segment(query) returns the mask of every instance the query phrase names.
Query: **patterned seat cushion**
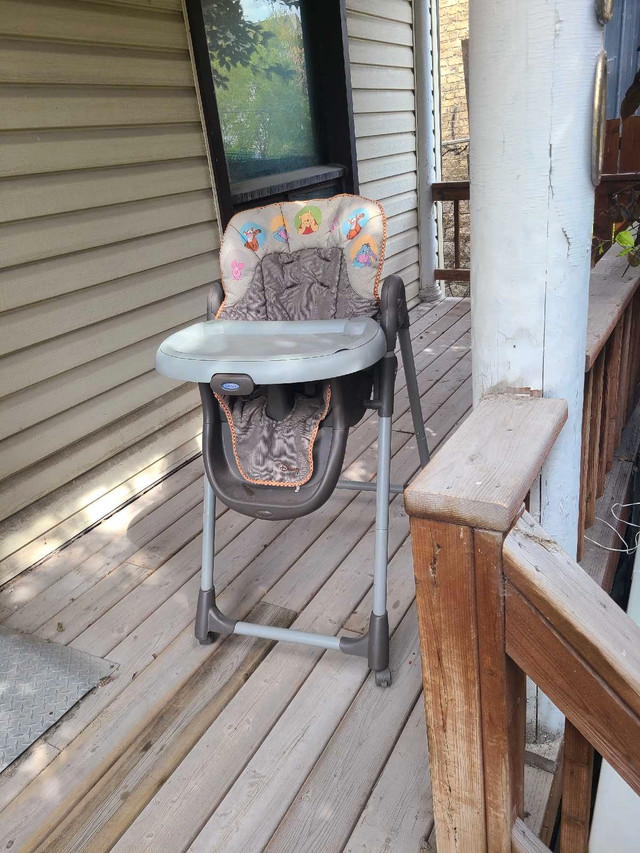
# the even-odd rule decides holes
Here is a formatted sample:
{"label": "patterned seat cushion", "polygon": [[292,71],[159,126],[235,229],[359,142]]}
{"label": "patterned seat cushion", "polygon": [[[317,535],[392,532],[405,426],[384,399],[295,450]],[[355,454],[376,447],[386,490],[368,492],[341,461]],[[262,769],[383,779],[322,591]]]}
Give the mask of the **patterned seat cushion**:
{"label": "patterned seat cushion", "polygon": [[[377,316],[379,308],[379,287],[386,241],[386,222],[383,209],[377,202],[350,195],[341,195],[329,199],[275,204],[238,213],[229,221],[219,254],[225,298],[216,317],[227,320],[305,320]],[[274,421],[267,414],[265,396],[258,392],[249,399],[216,395],[230,423],[234,453],[239,472],[247,481],[261,485],[300,486],[313,475],[313,446],[318,428],[329,408],[329,389],[326,383],[314,397],[298,396],[292,412],[282,421]]]}

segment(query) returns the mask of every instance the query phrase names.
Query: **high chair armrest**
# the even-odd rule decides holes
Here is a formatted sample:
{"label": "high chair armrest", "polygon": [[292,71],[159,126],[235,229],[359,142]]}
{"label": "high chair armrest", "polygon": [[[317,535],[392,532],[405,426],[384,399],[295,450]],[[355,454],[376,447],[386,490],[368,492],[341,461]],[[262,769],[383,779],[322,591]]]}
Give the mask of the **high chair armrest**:
{"label": "high chair armrest", "polygon": [[220,280],[215,280],[211,286],[207,295],[207,320],[211,320],[215,319],[217,313],[224,300],[224,291]]}
{"label": "high chair armrest", "polygon": [[408,328],[409,320],[404,283],[398,275],[393,274],[386,277],[383,283],[381,295],[381,318],[380,323],[386,336],[387,350],[392,353],[395,349],[399,329]]}

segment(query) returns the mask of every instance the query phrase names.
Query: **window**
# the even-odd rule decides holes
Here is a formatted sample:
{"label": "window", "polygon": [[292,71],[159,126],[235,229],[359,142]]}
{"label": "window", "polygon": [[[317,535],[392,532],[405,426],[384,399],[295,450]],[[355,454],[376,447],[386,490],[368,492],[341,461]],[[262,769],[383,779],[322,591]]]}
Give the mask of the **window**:
{"label": "window", "polygon": [[189,22],[223,226],[236,209],[283,199],[328,196],[340,191],[357,192],[348,60],[345,56],[346,35],[343,0],[187,0]]}

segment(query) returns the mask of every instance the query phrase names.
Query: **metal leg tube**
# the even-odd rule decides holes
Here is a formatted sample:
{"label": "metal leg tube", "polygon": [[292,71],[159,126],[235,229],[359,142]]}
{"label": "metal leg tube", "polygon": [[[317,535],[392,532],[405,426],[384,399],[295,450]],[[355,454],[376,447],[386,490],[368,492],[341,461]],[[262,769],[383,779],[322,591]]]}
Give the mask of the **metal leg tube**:
{"label": "metal leg tube", "polygon": [[409,327],[398,330],[399,339],[412,417],[415,435],[417,444],[421,467],[425,467],[430,459],[420,399]]}
{"label": "metal leg tube", "polygon": [[215,526],[216,499],[215,494],[206,475],[204,475],[204,495],[201,578],[196,612],[195,627],[195,635],[201,644],[207,644],[213,641],[212,633],[209,628],[209,613],[215,606],[214,576]]}
{"label": "metal leg tube", "polygon": [[203,535],[202,542],[202,563],[200,588],[205,591],[213,588],[214,584],[215,526],[216,500],[215,494],[208,479],[205,474],[204,481]]}
{"label": "metal leg tube", "polygon": [[377,616],[386,615],[388,547],[389,506],[390,467],[391,455],[391,437],[392,417],[379,417],[379,434],[376,503],[376,526],[373,594],[373,613]]}

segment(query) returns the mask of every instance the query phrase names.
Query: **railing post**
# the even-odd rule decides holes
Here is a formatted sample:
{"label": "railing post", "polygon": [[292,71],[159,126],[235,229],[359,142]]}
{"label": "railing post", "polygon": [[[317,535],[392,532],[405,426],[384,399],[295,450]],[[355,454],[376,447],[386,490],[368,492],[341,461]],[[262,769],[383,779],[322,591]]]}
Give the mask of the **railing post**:
{"label": "railing post", "polygon": [[504,637],[504,599],[501,555],[503,534],[415,517],[411,519],[419,629],[423,666],[424,695],[430,748],[430,769],[438,850],[470,853],[511,851],[512,824],[523,814],[523,796],[526,694],[524,674],[506,657]]}
{"label": "railing post", "polygon": [[517,393],[486,398],[405,492],[405,502],[411,521],[417,605],[437,847],[440,853],[510,853],[515,820],[523,815],[524,756],[526,695],[524,674],[506,654],[504,579],[502,559],[503,541],[518,515],[523,500],[567,416],[564,401],[535,398]]}

